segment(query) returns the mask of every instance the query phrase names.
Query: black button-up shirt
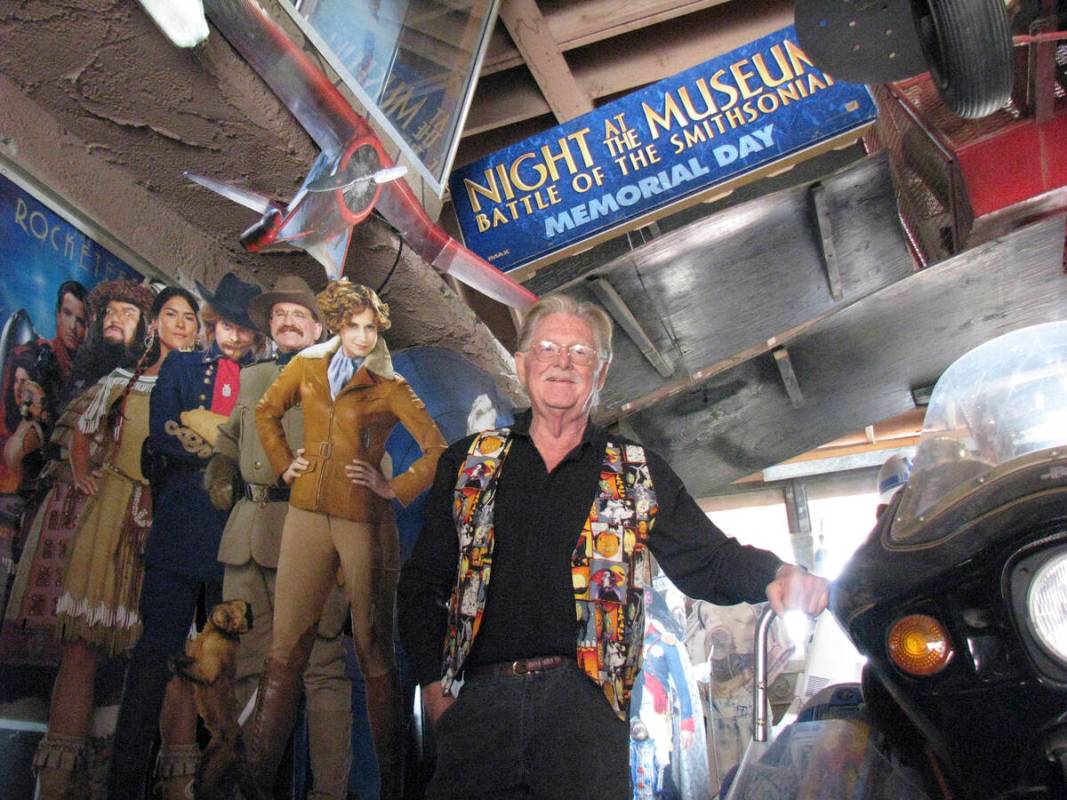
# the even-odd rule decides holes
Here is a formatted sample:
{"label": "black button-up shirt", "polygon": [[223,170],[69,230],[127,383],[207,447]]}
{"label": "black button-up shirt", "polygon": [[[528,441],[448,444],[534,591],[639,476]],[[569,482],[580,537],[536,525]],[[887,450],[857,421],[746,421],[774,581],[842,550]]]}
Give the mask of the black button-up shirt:
{"label": "black button-up shirt", "polygon": [[[608,433],[590,422],[581,441],[551,473],[529,435],[530,413],[521,413],[512,427],[513,442],[499,478],[495,503],[493,563],[482,624],[465,664],[475,665],[550,655],[576,656],[577,624],[571,574],[571,556],[598,491],[598,481]],[[675,585],[689,596],[725,604],[765,601],[765,588],[782,562],[769,552],[739,544],[716,527],[690,496],[673,470],[657,454],[645,449],[659,509],[648,539],[649,549]],[[439,461],[434,483],[426,502],[424,527],[411,557],[403,569],[398,590],[399,620],[402,640],[420,685],[440,680],[448,600],[457,578],[458,538],[452,515],[452,499],[457,476],[474,436],[452,444]],[[611,436],[618,445],[634,444],[625,438]]]}

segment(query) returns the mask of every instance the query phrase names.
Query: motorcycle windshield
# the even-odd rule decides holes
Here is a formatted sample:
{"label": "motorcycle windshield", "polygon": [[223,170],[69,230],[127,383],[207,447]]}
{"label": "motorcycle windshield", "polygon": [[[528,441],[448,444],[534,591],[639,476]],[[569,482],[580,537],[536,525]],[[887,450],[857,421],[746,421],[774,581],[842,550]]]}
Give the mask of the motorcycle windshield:
{"label": "motorcycle windshield", "polygon": [[1034,452],[1067,444],[1067,322],[1055,322],[1021,329],[989,341],[956,360],[938,380],[930,400],[912,470],[890,531],[890,538],[896,541],[924,541],[925,519],[950,504],[979,483],[984,476],[1002,464]]}

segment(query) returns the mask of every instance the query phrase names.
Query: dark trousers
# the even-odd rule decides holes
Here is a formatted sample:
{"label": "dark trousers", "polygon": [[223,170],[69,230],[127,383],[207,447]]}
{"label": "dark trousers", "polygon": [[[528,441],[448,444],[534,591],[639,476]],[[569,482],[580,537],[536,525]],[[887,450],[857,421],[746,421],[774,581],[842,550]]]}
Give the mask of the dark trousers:
{"label": "dark trousers", "polygon": [[437,764],[425,800],[556,800],[573,797],[596,798],[600,800],[627,800],[632,796],[629,777],[629,726],[615,715],[600,689],[574,665],[525,676],[478,678],[466,681],[455,704],[441,717],[434,731],[437,741]]}
{"label": "dark trousers", "polygon": [[144,799],[150,767],[149,760],[158,729],[160,713],[167,684],[171,676],[167,663],[170,657],[183,651],[194,618],[201,589],[205,592],[206,609],[222,600],[222,580],[208,581],[170,571],[165,568],[151,566],[146,569],[140,602],[143,632],[131,654],[116,728],[108,781],[108,800],[140,800]]}

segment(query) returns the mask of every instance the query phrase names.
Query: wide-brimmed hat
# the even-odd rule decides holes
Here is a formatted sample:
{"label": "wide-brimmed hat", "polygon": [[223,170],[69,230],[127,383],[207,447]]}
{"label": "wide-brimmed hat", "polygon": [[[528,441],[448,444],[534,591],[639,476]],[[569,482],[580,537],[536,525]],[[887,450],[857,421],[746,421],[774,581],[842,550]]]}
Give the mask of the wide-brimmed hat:
{"label": "wide-brimmed hat", "polygon": [[99,283],[91,291],[89,295],[89,306],[94,319],[104,312],[108,303],[112,301],[124,302],[137,306],[145,317],[149,314],[156,293],[151,287],[139,282],[125,279],[117,279]]}
{"label": "wide-brimmed hat", "polygon": [[221,318],[253,331],[257,327],[249,317],[248,310],[249,303],[262,292],[261,286],[243,281],[231,272],[223,276],[214,294],[210,292],[197,280],[196,287],[204,300]]}
{"label": "wide-brimmed hat", "polygon": [[283,275],[276,282],[273,289],[257,296],[248,304],[248,314],[258,330],[266,334],[270,335],[269,322],[273,305],[280,302],[296,303],[309,309],[316,320],[321,322],[321,314],[314,294],[308,285],[302,278],[292,275]]}

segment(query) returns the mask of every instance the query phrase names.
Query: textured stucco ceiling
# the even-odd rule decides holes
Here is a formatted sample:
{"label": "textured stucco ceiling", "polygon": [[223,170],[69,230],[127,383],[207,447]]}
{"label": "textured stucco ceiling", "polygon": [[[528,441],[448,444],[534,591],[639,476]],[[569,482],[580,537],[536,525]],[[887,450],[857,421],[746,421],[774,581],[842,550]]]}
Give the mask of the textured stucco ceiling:
{"label": "textured stucco ceiling", "polygon": [[[0,154],[118,241],[142,262],[190,286],[194,278],[212,287],[228,268],[269,285],[283,272],[299,274],[317,289],[327,281],[321,267],[301,251],[247,254],[237,241],[257,215],[186,181],[183,170],[239,182],[286,201],[300,185],[318,150],[284,106],[216,31],[203,46],[187,51],[172,47],[134,0],[48,1],[0,3]],[[853,365],[834,356],[839,373],[827,376],[804,364],[804,320],[785,323],[774,302],[800,307],[798,298],[818,297],[817,322],[863,299],[865,292],[848,292],[830,307],[815,228],[810,223],[808,183],[855,180],[858,145],[734,194],[726,201],[698,207],[663,221],[651,241],[636,249],[623,237],[547,269],[530,284],[539,293],[567,287],[589,294],[588,278],[611,278],[640,322],[672,356],[675,374],[658,377],[634,344],[621,331],[616,337],[617,358],[605,392],[605,412],[681,468],[682,476],[702,493],[872,421],[858,403],[846,414],[831,404],[813,401],[799,409],[789,404],[770,351],[796,342],[800,387],[815,399],[837,378],[850,376]],[[446,281],[406,248],[383,293],[395,311],[390,346],[439,345],[461,353],[495,376],[505,390],[518,399],[510,355]],[[846,192],[833,213],[835,230],[857,239],[854,257],[843,257],[842,274],[866,274],[890,262],[868,256],[876,234],[891,236],[901,263],[911,264],[893,213],[892,187],[884,187],[884,208],[864,227],[852,203],[863,193]],[[706,34],[728,49],[733,37],[752,37],[755,24],[779,24],[780,0],[754,0],[751,7],[738,3],[633,0],[633,8],[668,7],[709,19]],[[397,254],[397,237],[373,217],[356,229],[346,269],[350,277],[376,287],[384,281]],[[675,29],[683,44],[659,47],[660,71],[675,71],[714,54],[691,36],[699,26],[648,19],[661,32]],[[789,220],[803,226],[773,255],[759,232],[790,203]],[[530,132],[520,125],[507,131],[501,118],[490,143],[482,133],[464,149],[468,156]],[[705,233],[740,219],[729,248],[708,246]],[[871,397],[908,391],[915,376],[903,370],[892,385],[865,387]],[[728,341],[715,326],[729,324],[731,333],[759,335],[757,339],[708,355]],[[863,343],[864,326],[858,323],[847,331],[856,341],[833,340],[838,354]],[[718,428],[772,435],[773,447],[762,438],[708,437]],[[618,15],[630,13],[630,6],[615,0],[583,0],[582,6],[613,7]],[[541,0],[549,26],[568,4]],[[810,247],[812,258],[802,271],[793,242]],[[745,394],[746,387],[776,401],[762,407]],[[492,75],[519,68],[502,55]],[[588,62],[577,44],[568,57],[577,67]],[[1063,246],[1047,258],[1058,275]],[[575,75],[579,89],[594,79],[579,68]],[[760,18],[747,23],[744,8],[759,8]],[[1001,270],[1022,268],[1006,257]],[[636,48],[633,64],[650,55]],[[679,299],[679,269],[687,276]],[[554,120],[538,117],[538,127],[549,127]],[[781,189],[759,202],[758,194]]]}
{"label": "textured stucco ceiling", "polygon": [[[65,2],[7,3],[0,7],[0,74],[8,117],[0,120],[0,143],[6,156],[163,273],[213,285],[225,269],[234,268],[267,286],[283,272],[301,275],[316,289],[326,284],[323,269],[301,251],[248,254],[239,247],[238,235],[256,220],[256,214],[186,181],[184,169],[242,183],[284,201],[294,193],[318,152],[311,139],[253,71],[215,31],[201,47],[181,51],[170,44],[132,0]],[[395,311],[392,346],[439,345],[461,352],[495,374],[508,373],[509,356],[486,327],[435,272],[406,249],[383,294]],[[376,287],[384,279],[396,256],[397,239],[385,225],[371,219],[357,229],[349,255],[347,275]],[[512,395],[515,385],[502,378]]]}

